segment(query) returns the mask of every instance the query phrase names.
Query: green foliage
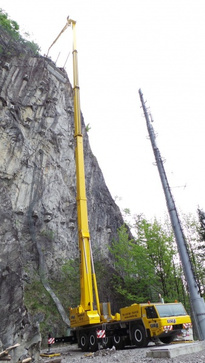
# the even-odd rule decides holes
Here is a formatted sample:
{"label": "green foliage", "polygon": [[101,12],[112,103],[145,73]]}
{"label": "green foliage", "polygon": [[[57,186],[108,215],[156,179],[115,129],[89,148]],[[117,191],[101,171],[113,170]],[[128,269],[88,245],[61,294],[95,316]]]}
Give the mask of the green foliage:
{"label": "green foliage", "polygon": [[118,231],[118,239],[114,240],[110,249],[114,262],[117,273],[115,277],[115,290],[124,297],[127,297],[128,302],[144,302],[148,300],[155,301],[159,301],[159,292],[164,298],[166,302],[173,301],[176,299],[184,302],[185,297],[184,288],[184,284],[181,278],[181,273],[180,266],[175,260],[176,252],[176,248],[173,236],[171,230],[167,229],[167,225],[163,226],[156,220],[151,223],[141,216],[137,216],[135,220],[135,225],[133,226],[135,230],[135,238],[131,238],[125,224]]}
{"label": "green foliage", "polygon": [[[13,20],[9,18],[8,14],[2,9],[0,9],[0,26],[9,33],[12,38],[13,39],[24,45],[30,49],[34,54],[38,54],[40,50],[40,48],[37,43],[33,42],[35,41],[26,40],[21,36],[19,30],[19,26],[16,21]],[[26,33],[26,37],[27,36],[30,34]]]}
{"label": "green foliage", "polygon": [[49,281],[49,283],[52,288],[53,289],[60,300],[66,311],[70,306],[75,306],[79,305],[80,301],[80,282],[79,263],[79,259],[75,258],[77,259],[72,259],[65,262],[62,266],[60,279],[56,279],[56,280],[53,279]]}
{"label": "green foliage", "polygon": [[38,54],[40,52],[40,48],[38,44],[33,41],[27,41],[26,43],[27,45],[31,50],[34,54]]}
{"label": "green foliage", "polygon": [[[198,208],[197,212],[198,212],[199,225],[198,230],[199,236],[201,241],[204,242],[205,242],[205,215],[204,211]],[[204,247],[205,249],[205,246],[203,246]]]}
{"label": "green foliage", "polygon": [[114,258],[115,264],[115,268],[118,274],[115,277],[115,288],[118,293],[127,298],[127,302],[131,303],[136,301],[141,302],[150,299],[150,291],[149,287],[153,274],[152,267],[148,258],[145,250],[143,246],[135,240],[130,238],[125,224],[118,229],[118,240],[114,240],[110,251]]}
{"label": "green foliage", "polygon": [[94,263],[95,267],[96,278],[98,287],[99,296],[100,302],[113,302],[111,303],[113,310],[114,308],[113,312],[119,309],[118,305],[116,304],[114,300],[116,299],[116,295],[115,293],[113,297],[113,283],[112,279],[113,275],[113,268],[109,265],[107,260],[103,259],[102,255],[99,260]]}
{"label": "green foliage", "polygon": [[50,296],[44,288],[44,287],[40,281],[41,280],[35,279],[37,280],[33,280],[31,284],[26,285],[25,290],[24,299],[25,297],[25,304],[29,306],[29,309],[31,313],[36,313],[36,310],[44,312],[44,305],[49,305],[48,309],[51,309],[52,314],[53,313],[54,307],[54,305],[52,305],[50,300]]}
{"label": "green foliage", "polygon": [[143,239],[143,244],[146,249],[149,261],[150,261],[156,277],[158,290],[165,297],[170,298],[170,292],[169,285],[172,284],[173,278],[173,271],[172,266],[173,256],[175,255],[176,251],[173,246],[173,235],[168,234],[162,225],[155,219],[153,223],[149,223],[145,220],[140,221],[141,225],[137,227],[140,228],[140,233],[144,232]]}
{"label": "green foliage", "polygon": [[[66,327],[62,321],[56,306],[50,295],[45,289],[38,275],[36,275],[29,284],[25,284],[24,294],[25,304],[34,321],[39,321],[41,333],[43,338],[46,338],[49,332],[56,336],[66,334]],[[52,277],[48,282],[54,292],[61,302],[65,310],[69,316],[68,308],[71,306],[78,306],[80,301],[79,272],[79,259],[67,261],[62,267],[61,276],[55,279]]]}
{"label": "green foliage", "polygon": [[73,306],[75,306],[79,305],[80,301],[80,274],[79,265],[80,263],[79,258],[75,258],[77,259],[72,259],[67,261],[62,267],[62,280],[66,285],[66,287],[68,291],[70,304]]}
{"label": "green foliage", "polygon": [[204,236],[205,238],[204,211],[198,209],[198,214],[199,222],[190,214],[184,216],[183,221],[184,219],[184,227],[186,231],[186,237],[187,245],[189,252],[190,259],[192,264],[193,270],[201,296],[205,296],[205,282],[204,278],[205,272],[205,243]]}
{"label": "green foliage", "polygon": [[85,128],[88,133],[91,128],[90,124],[88,123]]}
{"label": "green foliage", "polygon": [[40,326],[40,330],[45,344],[46,344],[46,340],[49,332],[59,331],[65,332],[65,328],[61,322],[60,316],[56,308],[55,304],[49,294],[45,289],[43,285],[40,280],[36,276],[36,279],[33,279],[31,283],[25,285],[24,294],[24,301],[27,308],[34,321],[38,321]]}
{"label": "green foliage", "polygon": [[11,34],[14,39],[18,39],[20,38],[19,31],[19,26],[16,21],[9,19],[8,14],[1,9],[0,10],[0,24],[5,30]]}

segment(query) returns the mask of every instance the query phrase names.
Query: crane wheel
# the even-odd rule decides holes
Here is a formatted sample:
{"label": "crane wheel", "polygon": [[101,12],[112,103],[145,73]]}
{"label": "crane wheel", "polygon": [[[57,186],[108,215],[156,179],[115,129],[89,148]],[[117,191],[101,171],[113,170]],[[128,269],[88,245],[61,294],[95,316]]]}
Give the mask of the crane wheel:
{"label": "crane wheel", "polygon": [[148,340],[146,336],[144,327],[141,325],[134,325],[131,329],[131,336],[132,342],[136,347],[141,348],[147,346],[148,342]]}
{"label": "crane wheel", "polygon": [[112,348],[113,344],[113,341],[111,337],[106,337],[102,339],[102,344],[104,349]]}
{"label": "crane wheel", "polygon": [[124,341],[122,336],[115,334],[113,337],[113,345],[115,346],[116,350],[119,350],[124,348]]}
{"label": "crane wheel", "polygon": [[81,333],[80,335],[79,342],[79,346],[81,349],[81,350],[85,352],[89,350],[89,338],[87,334],[85,333]]}
{"label": "crane wheel", "polygon": [[96,331],[91,331],[89,335],[89,347],[92,352],[96,352],[98,349],[98,343],[96,333]]}

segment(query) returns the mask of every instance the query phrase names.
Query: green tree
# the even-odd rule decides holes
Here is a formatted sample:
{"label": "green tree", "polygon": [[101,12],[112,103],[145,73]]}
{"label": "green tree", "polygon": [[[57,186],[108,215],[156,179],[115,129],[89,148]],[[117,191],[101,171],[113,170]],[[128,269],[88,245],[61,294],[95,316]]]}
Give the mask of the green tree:
{"label": "green tree", "polygon": [[133,268],[131,263],[130,265],[130,260],[132,260],[132,249],[131,245],[133,240],[130,240],[126,225],[122,225],[118,230],[118,239],[113,240],[112,247],[110,247],[110,252],[113,257],[114,261],[114,268],[116,272],[113,278],[114,289],[124,297],[126,297],[128,301],[134,299],[133,289],[131,287],[133,280]]}
{"label": "green tree", "polygon": [[[62,281],[66,282],[66,289],[68,292],[69,299],[71,306],[75,306],[79,305],[80,297],[80,274],[79,265],[80,263],[78,258],[75,259],[71,259],[65,262],[63,266],[62,267]],[[60,285],[62,286],[64,291],[65,290],[65,283]],[[62,290],[61,295],[63,292]]]}
{"label": "green tree", "polygon": [[11,34],[13,38],[18,39],[19,39],[20,35],[19,34],[19,26],[16,21],[9,19],[9,17],[7,13],[4,10],[0,9],[0,24],[5,30]]}
{"label": "green tree", "polygon": [[159,297],[159,293],[163,295],[165,301],[170,301],[179,300],[184,302],[186,295],[184,288],[184,282],[181,278],[181,267],[177,255],[176,246],[171,228],[167,228],[167,221],[164,226],[155,219],[152,223],[147,221],[143,216],[135,216],[135,222],[132,226],[132,230],[134,230],[135,238],[131,238],[126,226],[124,224],[118,231],[118,239],[114,240],[110,251],[113,257],[116,270],[118,274],[116,280],[115,288],[122,296],[126,296],[129,302],[141,302],[149,300],[158,301]]}
{"label": "green tree", "polygon": [[140,238],[145,249],[151,265],[152,265],[152,270],[154,270],[154,275],[153,284],[151,285],[152,293],[152,299],[157,300],[158,296],[158,293],[162,294],[166,301],[172,301],[176,299],[181,299],[181,295],[182,287],[178,288],[178,293],[176,297],[176,290],[175,286],[177,277],[179,274],[179,265],[178,261],[176,257],[177,255],[176,246],[172,231],[170,225],[166,220],[164,224],[162,224],[155,219],[154,222],[151,223],[143,219],[137,221],[138,229],[138,238]]}
{"label": "green tree", "polygon": [[205,239],[204,241],[205,233],[205,227],[204,223],[205,217],[203,211],[198,209],[198,216],[199,222],[192,214],[184,215],[183,218],[183,226],[186,232],[186,240],[190,258],[193,270],[201,296],[204,296],[205,286],[205,281],[204,277],[205,271]]}
{"label": "green tree", "polygon": [[201,209],[198,208],[197,212],[198,214],[199,224],[198,231],[200,239],[200,241],[202,241],[203,242],[202,247],[203,248],[205,249],[205,212]]}

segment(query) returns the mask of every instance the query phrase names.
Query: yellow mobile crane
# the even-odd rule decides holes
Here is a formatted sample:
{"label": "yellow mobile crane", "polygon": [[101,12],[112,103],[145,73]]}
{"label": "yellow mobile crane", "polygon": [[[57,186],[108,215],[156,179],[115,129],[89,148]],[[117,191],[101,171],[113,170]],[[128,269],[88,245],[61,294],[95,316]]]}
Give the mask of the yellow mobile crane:
{"label": "yellow mobile crane", "polygon": [[[68,17],[67,18],[67,23],[49,48],[47,53],[47,57],[51,48],[56,42],[65,30],[70,26],[72,26],[73,34],[73,87],[74,109],[74,119],[76,147],[75,151],[76,167],[77,193],[77,205],[78,227],[79,246],[80,256],[80,275],[81,301],[79,306],[75,308],[70,308],[70,316],[71,328],[81,326],[100,323],[101,317],[99,299],[96,278],[93,261],[88,222],[87,203],[85,181],[84,161],[83,138],[81,127],[80,95],[80,91],[78,73],[78,64],[76,42],[76,22]],[[95,299],[97,309],[94,309],[93,285],[94,285]]]}
{"label": "yellow mobile crane", "polygon": [[[79,347],[84,351],[90,350],[94,351],[98,349],[101,342],[105,349],[114,345],[118,350],[126,345],[134,345],[137,347],[144,347],[151,341],[155,341],[159,339],[165,343],[169,343],[173,340],[175,336],[191,326],[191,321],[184,308],[181,303],[166,304],[158,303],[136,304],[120,309],[120,313],[116,313],[115,316],[111,315],[110,303],[99,303],[98,291],[90,241],[87,207],[84,164],[83,137],[81,127],[80,92],[78,74],[78,64],[76,44],[76,33],[75,31],[76,21],[68,18],[66,25],[51,46],[55,43],[64,30],[69,26],[72,26],[73,32],[73,78],[74,100],[74,114],[75,132],[76,150],[75,148],[76,162],[77,198],[78,232],[80,257],[80,280],[81,298],[80,305],[74,308],[70,308],[71,337],[55,338],[55,342],[77,342]],[[95,293],[95,302],[94,299],[93,289]]]}

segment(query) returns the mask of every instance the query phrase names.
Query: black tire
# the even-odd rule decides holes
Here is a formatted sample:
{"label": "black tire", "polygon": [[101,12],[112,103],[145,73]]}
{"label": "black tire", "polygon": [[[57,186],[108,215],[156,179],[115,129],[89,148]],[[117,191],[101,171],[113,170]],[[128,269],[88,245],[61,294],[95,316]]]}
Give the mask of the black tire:
{"label": "black tire", "polygon": [[115,334],[113,337],[112,342],[116,349],[117,350],[123,349],[124,347],[124,341],[122,336]]}
{"label": "black tire", "polygon": [[87,352],[89,349],[89,339],[87,334],[85,333],[81,333],[79,339],[79,347],[80,347],[82,351]]}
{"label": "black tire", "polygon": [[92,352],[96,352],[98,349],[98,343],[96,333],[96,331],[92,331],[91,333],[90,331],[89,338],[89,347]]}
{"label": "black tire", "polygon": [[168,337],[164,337],[160,338],[160,341],[165,344],[169,344],[174,340],[174,336],[166,336]]}
{"label": "black tire", "polygon": [[113,344],[113,342],[111,337],[106,337],[102,339],[102,344],[104,349],[112,348]]}
{"label": "black tire", "polygon": [[131,336],[132,342],[135,346],[139,348],[146,347],[148,344],[148,340],[146,336],[144,327],[141,325],[136,325],[131,328]]}

